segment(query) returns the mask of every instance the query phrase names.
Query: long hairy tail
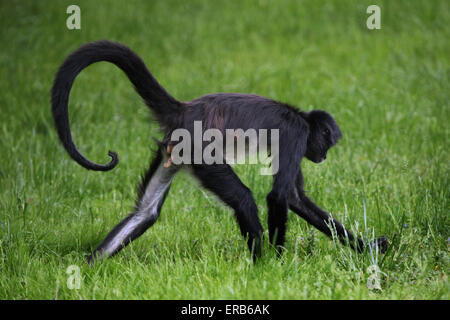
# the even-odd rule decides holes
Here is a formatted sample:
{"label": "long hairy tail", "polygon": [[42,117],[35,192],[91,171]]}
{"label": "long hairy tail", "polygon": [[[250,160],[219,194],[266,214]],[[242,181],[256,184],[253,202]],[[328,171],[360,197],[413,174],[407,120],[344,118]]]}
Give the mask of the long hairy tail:
{"label": "long hairy tail", "polygon": [[123,70],[133,84],[136,90],[148,106],[155,114],[157,119],[160,124],[168,126],[174,126],[181,110],[181,103],[172,97],[157,81],[149,71],[140,57],[127,47],[121,44],[104,40],[90,43],[84,45],[68,56],[61,66],[56,74],[51,93],[52,112],[56,128],[60,139],[66,150],[73,159],[82,166],[87,169],[99,171],[107,171],[113,169],[118,163],[118,157],[116,152],[109,151],[109,156],[113,159],[107,164],[98,164],[90,161],[81,154],[73,142],[71,134],[68,112],[68,101],[71,88],[76,77],[83,69],[93,63],[101,61],[106,61],[114,64]]}

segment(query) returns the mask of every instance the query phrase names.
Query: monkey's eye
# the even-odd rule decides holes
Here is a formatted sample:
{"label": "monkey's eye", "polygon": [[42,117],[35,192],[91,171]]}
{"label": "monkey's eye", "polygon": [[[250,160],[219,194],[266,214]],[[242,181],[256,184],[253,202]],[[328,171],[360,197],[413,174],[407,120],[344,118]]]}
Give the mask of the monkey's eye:
{"label": "monkey's eye", "polygon": [[330,135],[330,131],[328,128],[324,130],[323,133],[325,135]]}

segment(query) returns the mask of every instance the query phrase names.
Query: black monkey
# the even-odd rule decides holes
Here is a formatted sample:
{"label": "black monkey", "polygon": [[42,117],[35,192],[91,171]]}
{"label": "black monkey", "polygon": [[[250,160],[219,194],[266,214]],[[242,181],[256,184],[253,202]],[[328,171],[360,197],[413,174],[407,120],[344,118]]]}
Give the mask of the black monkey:
{"label": "black monkey", "polygon": [[[328,149],[337,143],[342,134],[334,119],[327,112],[318,110],[303,112],[283,103],[256,95],[225,93],[207,95],[188,102],[176,101],[153,77],[141,59],[130,49],[118,43],[100,41],[86,44],[68,56],[57,72],[52,90],[52,112],[59,137],[70,156],[82,166],[89,170],[106,171],[113,169],[119,163],[116,152],[108,151],[113,160],[104,165],[91,162],[80,153],[72,140],[68,115],[68,101],[71,88],[76,76],[90,64],[101,61],[111,62],[123,70],[147,105],[154,113],[166,135],[138,189],[138,198],[134,211],[114,228],[88,259],[92,263],[101,258],[113,255],[148,229],[157,219],[170,187],[173,177],[182,166],[170,165],[170,147],[169,138],[174,129],[183,128],[192,133],[194,121],[203,121],[205,128],[228,129],[279,129],[279,171],[274,175],[273,188],[267,196],[269,239],[278,248],[284,246],[288,208],[330,237],[334,228],[341,242],[348,242],[353,249],[360,251],[366,246],[361,239],[356,238],[337,221],[333,219],[309,199],[303,190],[303,178],[300,167],[303,156],[317,164],[326,159]],[[257,208],[251,192],[240,180],[228,164],[201,164],[188,165],[205,188],[216,194],[220,199],[234,210],[242,235],[248,239],[248,245],[254,258],[261,254],[261,239],[263,231],[258,215]],[[373,245],[378,245],[384,253],[387,247],[387,239],[381,236]]]}

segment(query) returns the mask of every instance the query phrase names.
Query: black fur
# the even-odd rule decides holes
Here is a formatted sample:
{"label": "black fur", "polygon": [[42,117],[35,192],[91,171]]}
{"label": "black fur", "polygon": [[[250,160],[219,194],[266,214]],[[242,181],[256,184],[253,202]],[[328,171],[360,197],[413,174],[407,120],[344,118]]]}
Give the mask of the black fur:
{"label": "black fur", "polygon": [[[327,151],[338,142],[342,135],[337,123],[327,112],[318,110],[303,112],[286,104],[256,95],[229,93],[222,93],[207,95],[188,102],[177,101],[162,88],[148,70],[140,58],[128,48],[120,44],[107,41],[101,41],[84,45],[69,56],[57,72],[52,90],[52,110],[59,137],[70,156],[86,169],[105,171],[110,170],[118,164],[118,158],[115,152],[109,152],[113,159],[109,164],[102,165],[91,162],[78,151],[71,138],[68,114],[68,99],[71,87],[75,78],[82,69],[95,62],[106,61],[113,63],[124,71],[149,108],[154,112],[166,135],[165,144],[173,129],[184,128],[193,133],[194,121],[203,121],[203,130],[210,128],[220,129],[224,134],[226,129],[279,129],[279,169],[274,178],[272,190],[267,196],[269,237],[271,242],[278,248],[284,246],[288,208],[331,237],[333,229],[342,242],[349,240],[351,247],[361,251],[364,247],[363,241],[355,237],[338,222],[312,202],[303,192],[303,178],[300,166],[303,157],[317,163],[326,159]],[[234,209],[235,215],[243,235],[248,238],[249,247],[255,258],[261,254],[261,240],[263,229],[258,217],[257,207],[250,191],[227,164],[197,164],[190,166],[194,174],[201,182],[203,186],[217,195],[221,200]],[[154,207],[143,205],[146,192],[152,191],[161,179],[167,185],[173,174],[165,176],[160,168],[163,162],[164,148],[160,147],[159,151],[143,181],[138,191],[139,199],[136,205],[135,212],[115,227],[90,258],[91,262],[105,254],[112,255],[141,234],[156,220],[168,191],[166,188],[163,196],[156,195],[154,200],[151,194],[147,194],[146,202],[157,201],[157,214]],[[387,243],[386,238],[380,238],[377,243],[385,252]],[[121,245],[116,245],[119,238]]]}

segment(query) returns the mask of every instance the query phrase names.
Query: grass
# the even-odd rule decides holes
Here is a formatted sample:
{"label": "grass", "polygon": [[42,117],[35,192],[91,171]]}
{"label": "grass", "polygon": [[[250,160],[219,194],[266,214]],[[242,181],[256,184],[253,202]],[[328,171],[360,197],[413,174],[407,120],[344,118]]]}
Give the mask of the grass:
{"label": "grass", "polygon": [[[7,1],[0,3],[0,64],[2,72],[0,87],[0,299],[449,299],[449,240],[449,95],[450,9],[448,1],[375,1],[381,7],[382,29],[371,31],[365,27],[366,9],[374,1],[259,1],[130,1],[126,4],[110,1],[76,1],[81,9],[81,30],[70,31],[66,27],[68,1]],[[187,173],[177,176],[158,222],[144,235],[111,260],[90,269],[85,262],[86,255],[133,206],[136,181],[148,164],[154,144],[151,138],[162,135],[122,71],[107,63],[92,65],[78,77],[71,94],[70,111],[73,137],[81,150],[91,160],[106,163],[108,149],[118,151],[122,163],[110,173],[88,172],[69,159],[57,138],[50,113],[49,92],[55,72],[65,56],[85,42],[102,39],[121,41],[136,51],[167,90],[179,100],[189,100],[211,92],[251,92],[295,105],[304,110],[325,109],[335,116],[345,137],[330,153],[325,164],[318,166],[306,161],[303,166],[308,194],[322,207],[367,239],[386,234],[392,245],[384,256],[368,252],[358,255],[327,238],[294,215],[290,214],[285,255],[279,260],[265,243],[265,256],[254,266],[231,212],[203,190],[196,188]],[[271,178],[258,175],[256,166],[237,166],[236,171],[253,192],[266,230],[265,194],[270,190]],[[80,290],[69,290],[67,268],[71,265],[79,266],[82,278]],[[368,289],[369,267],[375,263],[379,268],[381,290]]]}

